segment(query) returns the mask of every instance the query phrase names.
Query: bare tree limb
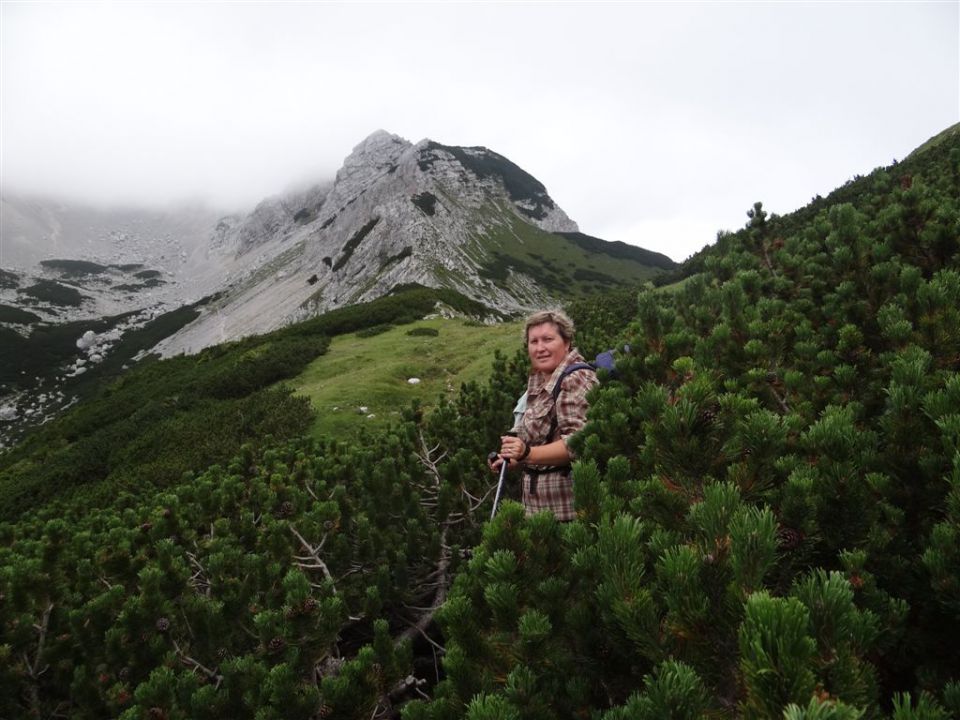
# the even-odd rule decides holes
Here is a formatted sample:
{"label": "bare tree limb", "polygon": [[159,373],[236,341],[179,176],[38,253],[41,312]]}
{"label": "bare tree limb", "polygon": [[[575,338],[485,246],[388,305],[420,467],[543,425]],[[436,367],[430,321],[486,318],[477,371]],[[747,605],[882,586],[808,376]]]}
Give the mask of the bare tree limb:
{"label": "bare tree limb", "polygon": [[217,672],[206,667],[198,661],[191,657],[186,655],[182,650],[176,640],[172,640],[173,644],[176,653],[183,664],[195,670],[199,670],[205,674],[208,678],[216,681],[215,688],[218,689],[224,678]]}
{"label": "bare tree limb", "polygon": [[308,554],[308,559],[313,560],[316,564],[312,566],[301,566],[313,569],[320,569],[329,582],[334,586],[334,593],[336,593],[334,579],[327,565],[317,554],[322,547],[323,542],[315,548],[300,534],[292,524],[287,525],[291,531],[298,539]]}

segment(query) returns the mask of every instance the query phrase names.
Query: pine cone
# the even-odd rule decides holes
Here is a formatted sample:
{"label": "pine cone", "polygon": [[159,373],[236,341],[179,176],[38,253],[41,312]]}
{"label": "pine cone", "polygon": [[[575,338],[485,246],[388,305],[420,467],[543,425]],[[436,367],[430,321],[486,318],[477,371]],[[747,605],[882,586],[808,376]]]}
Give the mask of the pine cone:
{"label": "pine cone", "polygon": [[286,642],[283,638],[278,636],[270,640],[268,644],[268,651],[272,653],[278,653],[284,650],[286,646]]}
{"label": "pine cone", "polygon": [[793,550],[800,546],[804,538],[803,533],[795,529],[784,526],[780,526],[777,531],[777,543],[782,549],[789,550]]}
{"label": "pine cone", "polygon": [[158,632],[162,633],[166,633],[170,628],[170,623],[169,619],[165,617],[161,617],[156,621],[155,626]]}
{"label": "pine cone", "polygon": [[305,613],[311,613],[316,610],[318,606],[318,601],[314,598],[310,597],[310,598],[305,599],[302,605],[302,611]]}
{"label": "pine cone", "polygon": [[333,708],[330,706],[325,704],[320,706],[318,713],[319,717],[324,718],[331,716],[333,712]]}
{"label": "pine cone", "polygon": [[699,414],[698,420],[699,420],[701,424],[708,424],[714,422],[719,413],[719,409],[715,406],[711,405],[702,409]]}
{"label": "pine cone", "polygon": [[291,517],[294,513],[294,504],[290,501],[284,501],[280,506],[278,511],[279,517]]}
{"label": "pine cone", "polygon": [[129,679],[130,673],[130,667],[122,667],[118,672],[117,676],[120,681],[125,681]]}
{"label": "pine cone", "polygon": [[148,717],[152,720],[166,720],[166,714],[162,708],[158,707],[151,707],[148,711]]}
{"label": "pine cone", "polygon": [[140,531],[144,532],[148,532],[153,526],[153,525],[150,521],[142,523],[139,527]]}
{"label": "pine cone", "polygon": [[222,647],[216,651],[216,657],[221,661],[226,659],[230,653],[226,648]]}

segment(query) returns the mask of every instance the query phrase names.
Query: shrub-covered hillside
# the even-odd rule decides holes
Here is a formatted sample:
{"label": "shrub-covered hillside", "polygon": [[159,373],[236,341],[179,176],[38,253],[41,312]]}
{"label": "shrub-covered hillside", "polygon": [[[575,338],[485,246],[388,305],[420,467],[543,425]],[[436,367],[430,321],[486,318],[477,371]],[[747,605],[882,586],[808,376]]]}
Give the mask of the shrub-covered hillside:
{"label": "shrub-covered hillside", "polygon": [[[620,336],[633,350],[619,365],[621,378],[596,391],[574,474],[579,522],[561,525],[544,516],[524,522],[519,506],[507,509],[491,524],[439,616],[445,640],[447,676],[431,701],[409,709],[407,719],[458,718],[640,717],[945,718],[960,715],[960,364],[960,139],[952,141],[845,187],[846,202],[827,203],[807,220],[769,218],[759,203],[750,211],[748,226],[705,254],[702,271],[674,293],[641,293],[636,314]],[[614,345],[618,303],[602,303],[580,316],[593,334]]]}
{"label": "shrub-covered hillside", "polygon": [[[775,219],[756,204],[746,226],[698,257],[687,281],[673,292],[650,291],[583,301],[572,308],[587,352],[628,343],[632,350],[594,394],[574,473],[579,520],[561,525],[545,514],[529,519],[511,501],[488,523],[493,480],[484,466],[524,381],[524,358],[498,359],[489,382],[463,385],[459,396],[427,414],[413,405],[389,431],[351,438],[256,440],[210,468],[161,483],[125,481],[112,493],[82,493],[23,508],[0,524],[0,679],[1,717],[250,718],[548,719],[553,718],[948,718],[960,714],[960,272],[960,140],[955,136],[895,166],[859,179],[798,214]],[[44,467],[36,444],[2,472],[24,479]],[[174,439],[170,457],[190,449]],[[77,438],[53,435],[66,448]]]}

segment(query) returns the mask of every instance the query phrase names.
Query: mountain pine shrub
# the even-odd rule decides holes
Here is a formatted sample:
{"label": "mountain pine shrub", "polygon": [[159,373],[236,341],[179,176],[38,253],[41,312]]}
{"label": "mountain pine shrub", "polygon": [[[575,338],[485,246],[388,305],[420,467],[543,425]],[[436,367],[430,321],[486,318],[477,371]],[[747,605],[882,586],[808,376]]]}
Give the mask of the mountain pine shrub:
{"label": "mountain pine shrub", "polygon": [[[346,440],[256,439],[210,465],[162,483],[138,483],[134,462],[127,482],[111,482],[100,466],[122,436],[120,419],[158,428],[145,444],[163,466],[188,445],[163,453],[162,407],[179,410],[184,399],[169,389],[185,382],[208,389],[206,423],[218,423],[214,402],[239,402],[223,382],[225,362],[249,388],[275,374],[270,352],[248,344],[203,355],[210,367],[156,363],[149,371],[158,392],[138,404],[117,385],[113,401],[90,405],[2,465],[5,481],[43,476],[47,494],[0,521],[0,682],[0,715],[144,718],[402,718],[406,720],[599,718],[937,719],[960,715],[960,597],[957,541],[960,531],[960,269],[956,258],[960,233],[960,142],[955,135],[903,162],[861,178],[793,215],[778,218],[755,204],[747,225],[691,260],[687,282],[670,292],[645,289],[613,305],[605,297],[573,306],[586,352],[629,344],[618,374],[594,390],[587,427],[574,439],[576,520],[562,524],[546,513],[529,518],[509,497],[487,523],[493,480],[485,465],[525,381],[526,356],[497,357],[489,383],[469,383],[429,415],[413,405],[388,432]],[[404,303],[395,299],[280,331],[274,339],[401,320]],[[106,480],[106,493],[77,492],[50,501],[73,459]],[[414,290],[431,308],[437,297]]]}

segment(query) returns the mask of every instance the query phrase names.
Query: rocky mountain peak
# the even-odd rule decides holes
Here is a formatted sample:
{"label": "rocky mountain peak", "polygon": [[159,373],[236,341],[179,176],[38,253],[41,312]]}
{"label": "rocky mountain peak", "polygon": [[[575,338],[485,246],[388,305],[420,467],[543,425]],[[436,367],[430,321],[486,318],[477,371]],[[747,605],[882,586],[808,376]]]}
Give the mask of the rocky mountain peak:
{"label": "rocky mountain peak", "polygon": [[374,132],[353,148],[352,152],[345,160],[343,165],[336,175],[335,186],[342,183],[359,184],[372,180],[396,167],[403,152],[413,146],[410,142],[399,136],[381,129]]}
{"label": "rocky mountain peak", "polygon": [[[57,291],[60,305],[70,302],[71,319],[100,316],[139,306],[165,311],[206,298],[198,318],[153,348],[166,356],[270,330],[333,309],[366,302],[413,284],[452,290],[490,309],[491,317],[556,303],[564,295],[619,283],[635,270],[643,278],[654,264],[634,258],[627,272],[612,244],[579,235],[577,226],[552,199],[541,182],[505,157],[485,147],[443,145],[427,138],[415,144],[393,133],[378,129],[360,142],[346,158],[333,181],[313,184],[267,198],[245,215],[203,218],[189,224],[175,218],[146,222],[139,216],[105,216],[92,224],[87,217],[21,207],[3,213],[3,235],[30,247],[46,236],[62,250],[30,276],[12,275],[0,285],[0,302]],[[87,237],[96,238],[104,251],[91,252]],[[51,315],[64,311],[59,305],[48,309]]]}

